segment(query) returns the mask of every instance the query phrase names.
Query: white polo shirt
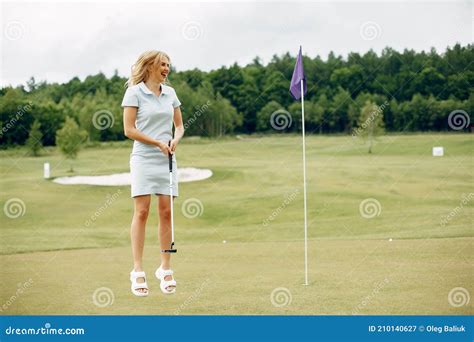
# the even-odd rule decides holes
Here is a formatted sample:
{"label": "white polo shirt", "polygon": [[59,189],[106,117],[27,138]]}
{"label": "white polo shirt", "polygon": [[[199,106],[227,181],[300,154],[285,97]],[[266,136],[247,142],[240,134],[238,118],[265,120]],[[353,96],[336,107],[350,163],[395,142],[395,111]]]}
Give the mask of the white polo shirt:
{"label": "white polo shirt", "polygon": [[[125,93],[122,103],[122,107],[138,107],[136,122],[136,128],[143,133],[157,140],[167,143],[172,139],[172,129],[174,112],[174,108],[179,107],[181,103],[178,98],[174,89],[168,85],[161,84],[161,93],[159,97],[149,89],[144,82],[128,87]],[[143,143],[135,140],[133,147],[132,155],[150,156],[162,152],[155,146]]]}

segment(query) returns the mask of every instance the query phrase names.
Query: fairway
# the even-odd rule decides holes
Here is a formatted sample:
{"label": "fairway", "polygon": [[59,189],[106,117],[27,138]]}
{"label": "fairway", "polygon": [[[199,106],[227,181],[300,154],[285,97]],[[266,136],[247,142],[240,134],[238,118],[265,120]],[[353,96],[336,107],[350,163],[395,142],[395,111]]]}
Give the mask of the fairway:
{"label": "fairway", "polygon": [[[469,134],[416,134],[412,135],[389,135],[379,138],[371,155],[362,141],[348,136],[308,136],[306,140],[308,197],[309,273],[310,286],[304,286],[303,203],[301,138],[295,135],[245,136],[212,140],[187,137],[178,147],[178,166],[212,169],[214,176],[207,180],[180,184],[180,197],[175,200],[176,254],[171,258],[179,288],[174,296],[162,295],[153,274],[158,262],[156,198],[148,221],[144,263],[150,289],[150,297],[138,299],[132,295],[128,278],[132,265],[129,230],[133,210],[129,187],[105,187],[81,185],[61,185],[42,179],[43,163],[50,162],[53,177],[68,176],[69,165],[55,149],[44,150],[39,158],[28,157],[24,148],[0,151],[1,189],[3,210],[0,234],[1,314],[253,314],[437,314],[464,315],[473,313],[474,275],[473,263],[474,243],[472,221],[473,139]],[[131,141],[92,146],[82,150],[74,163],[75,175],[103,175],[128,171]],[[444,146],[444,157],[432,157],[433,146]],[[12,198],[17,202],[20,215],[6,205]]]}

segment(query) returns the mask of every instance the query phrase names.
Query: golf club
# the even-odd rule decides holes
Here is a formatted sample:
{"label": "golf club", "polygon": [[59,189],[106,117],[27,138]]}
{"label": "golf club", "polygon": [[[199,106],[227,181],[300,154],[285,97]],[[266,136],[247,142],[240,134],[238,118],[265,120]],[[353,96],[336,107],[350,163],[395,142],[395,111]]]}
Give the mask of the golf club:
{"label": "golf club", "polygon": [[[176,253],[177,251],[178,250],[173,248],[174,244],[174,234],[173,205],[173,182],[172,159],[173,155],[169,153],[169,180],[170,196],[171,216],[171,230],[172,236],[170,248],[162,250],[161,252],[166,253]],[[169,141],[168,146],[170,146],[171,142],[172,141]]]}

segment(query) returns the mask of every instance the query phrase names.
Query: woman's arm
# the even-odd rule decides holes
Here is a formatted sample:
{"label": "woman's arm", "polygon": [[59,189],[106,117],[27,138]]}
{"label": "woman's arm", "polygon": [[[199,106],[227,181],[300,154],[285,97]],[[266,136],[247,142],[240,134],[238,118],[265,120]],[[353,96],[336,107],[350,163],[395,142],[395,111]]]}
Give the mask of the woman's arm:
{"label": "woman's arm", "polygon": [[184,128],[182,120],[182,114],[180,108],[181,107],[178,107],[174,108],[174,123],[175,127],[174,138],[171,143],[171,151],[174,153],[176,146],[183,136],[184,134]]}
{"label": "woman's arm", "polygon": [[178,141],[183,137],[184,133],[184,128],[182,120],[182,114],[179,106],[174,109],[174,120],[175,130],[174,139],[177,139]]}
{"label": "woman's arm", "polygon": [[124,132],[125,136],[133,140],[136,140],[140,142],[156,146],[162,150],[166,155],[165,151],[168,150],[168,146],[164,143],[154,139],[145,134],[141,132],[136,128],[135,123],[138,109],[135,107],[124,107],[123,121],[124,127]]}

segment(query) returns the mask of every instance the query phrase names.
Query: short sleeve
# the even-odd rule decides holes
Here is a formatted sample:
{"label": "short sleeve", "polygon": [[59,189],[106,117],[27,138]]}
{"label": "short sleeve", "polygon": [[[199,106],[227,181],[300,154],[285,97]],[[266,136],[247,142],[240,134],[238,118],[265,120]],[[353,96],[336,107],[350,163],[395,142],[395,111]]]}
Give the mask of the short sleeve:
{"label": "short sleeve", "polygon": [[174,97],[173,102],[173,107],[176,108],[180,106],[181,104],[180,100],[179,100],[175,91],[173,91],[174,95],[173,93]]}
{"label": "short sleeve", "polygon": [[139,107],[138,97],[135,91],[135,89],[129,88],[128,87],[123,98],[123,100],[121,106],[124,107]]}

